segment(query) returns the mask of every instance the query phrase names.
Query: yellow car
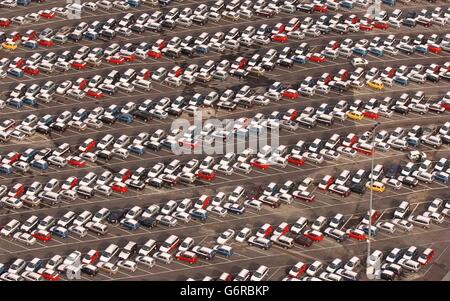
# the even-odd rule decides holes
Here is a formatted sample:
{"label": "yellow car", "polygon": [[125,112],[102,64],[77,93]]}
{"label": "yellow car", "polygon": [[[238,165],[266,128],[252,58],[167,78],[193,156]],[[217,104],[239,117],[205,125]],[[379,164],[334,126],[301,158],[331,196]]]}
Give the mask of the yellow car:
{"label": "yellow car", "polygon": [[349,119],[356,120],[362,120],[364,117],[363,113],[358,111],[348,111],[346,114]]}
{"label": "yellow car", "polygon": [[9,41],[5,41],[7,42],[2,43],[2,48],[3,48],[7,50],[15,50],[17,48],[17,44],[15,42]]}
{"label": "yellow car", "polygon": [[367,85],[370,87],[377,90],[383,90],[384,88],[384,83],[379,80],[372,80],[374,81],[369,81],[368,80]]}
{"label": "yellow car", "polygon": [[372,183],[372,186],[369,180],[366,184],[366,186],[367,188],[372,190],[376,192],[384,192],[385,190],[385,185],[383,183],[379,182],[376,181]]}

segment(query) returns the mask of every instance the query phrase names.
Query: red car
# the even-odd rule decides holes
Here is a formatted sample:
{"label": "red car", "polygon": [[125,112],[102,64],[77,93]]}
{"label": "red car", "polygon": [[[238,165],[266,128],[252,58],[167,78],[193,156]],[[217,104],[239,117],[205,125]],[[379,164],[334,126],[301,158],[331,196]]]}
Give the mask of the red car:
{"label": "red car", "polygon": [[79,78],[75,81],[74,86],[79,88],[81,90],[85,89],[88,83],[87,79],[83,78]]}
{"label": "red car", "polygon": [[290,155],[288,158],[288,162],[297,166],[305,165],[303,164],[305,163],[303,157],[299,155]]}
{"label": "red car", "polygon": [[71,176],[66,179],[67,180],[63,183],[62,188],[63,189],[71,189],[76,186],[78,182],[78,178],[73,176]]}
{"label": "red car", "polygon": [[442,106],[445,110],[450,111],[450,103],[449,103],[442,101],[440,102],[441,108]]}
{"label": "red car", "polygon": [[325,62],[326,60],[325,56],[322,55],[318,53],[315,53],[311,54],[307,54],[307,57],[309,61],[321,63]]}
{"label": "red car", "polygon": [[334,183],[334,179],[333,177],[329,175],[325,175],[321,181],[318,185],[318,188],[324,190],[328,190],[329,186]]}
{"label": "red car", "polygon": [[28,40],[33,40],[37,38],[38,36],[36,31],[34,30],[28,30],[23,36],[23,38],[26,38]]}
{"label": "red car", "polygon": [[296,121],[294,120],[298,117],[299,113],[297,110],[293,109],[289,109],[285,114],[283,117],[285,120]]}
{"label": "red car", "polygon": [[143,69],[139,72],[138,77],[140,77],[145,80],[149,79],[151,76],[151,71],[147,69]]}
{"label": "red car", "polygon": [[97,142],[94,139],[88,138],[79,146],[79,151],[82,152],[88,152],[93,149],[96,145]]}
{"label": "red car", "polygon": [[197,171],[196,176],[201,179],[204,180],[210,181],[214,179],[216,175],[213,170],[208,169],[205,169]]}
{"label": "red car", "polygon": [[326,13],[328,11],[328,7],[326,5],[322,4],[315,4],[314,7],[314,11],[319,12]]}
{"label": "red car", "polygon": [[113,64],[120,65],[125,63],[125,58],[119,55],[114,55],[116,56],[111,56],[106,58],[107,62]]}
{"label": "red car", "polygon": [[17,57],[13,59],[11,64],[16,67],[19,68],[24,65],[26,61],[24,61],[26,60],[20,57]]}
{"label": "red car", "polygon": [[433,249],[429,248],[427,248],[419,255],[418,262],[422,265],[426,265],[431,262],[431,261],[435,254],[435,252]]}
{"label": "red car", "polygon": [[237,69],[244,69],[248,62],[248,60],[246,58],[242,57],[238,57],[233,64],[233,65],[237,65]]}
{"label": "red car", "polygon": [[306,237],[316,242],[318,242],[322,241],[324,237],[322,233],[316,230],[307,229],[303,234]]}
{"label": "red car", "polygon": [[373,30],[373,25],[366,23],[360,23],[359,25],[359,29],[362,31],[369,31]]}
{"label": "red car", "polygon": [[16,198],[19,198],[24,194],[25,190],[25,186],[22,184],[20,183],[16,183],[8,193],[8,196]]}
{"label": "red car", "polygon": [[21,36],[19,32],[15,31],[13,32],[11,32],[8,36],[8,38],[12,40],[14,42],[19,41],[21,38]]}
{"label": "red car", "polygon": [[349,238],[351,238],[355,239],[359,241],[363,241],[366,240],[366,235],[362,230],[356,229],[348,229],[346,233]]}
{"label": "red car", "polygon": [[437,54],[441,53],[442,49],[439,45],[433,44],[429,44],[428,47],[428,51],[433,53]]}
{"label": "red car", "polygon": [[272,38],[272,41],[284,43],[288,41],[288,37],[287,35],[282,33],[277,33],[279,34],[272,35],[271,40]]}
{"label": "red car", "polygon": [[55,44],[52,40],[47,38],[42,38],[44,39],[40,39],[38,42],[39,45],[45,47],[53,47]]}
{"label": "red car", "polygon": [[154,49],[161,50],[165,48],[166,46],[167,48],[167,41],[163,40],[164,39],[160,39],[158,40],[153,44],[152,48]]}
{"label": "red car", "polygon": [[156,50],[157,51],[153,50],[151,50],[147,52],[147,55],[152,58],[156,59],[160,59],[162,56],[161,52]]}
{"label": "red car", "polygon": [[373,27],[384,30],[387,30],[389,27],[389,23],[388,23],[385,21],[376,21],[373,23]]}
{"label": "red car", "polygon": [[299,96],[299,94],[297,90],[291,89],[286,89],[288,90],[284,90],[281,94],[281,96],[292,100],[295,99],[297,99]]}
{"label": "red car", "polygon": [[77,69],[79,70],[84,69],[86,68],[87,64],[85,61],[81,60],[73,60],[71,64],[72,68]]}
{"label": "red car", "polygon": [[266,223],[260,227],[256,233],[256,236],[266,238],[271,236],[273,231],[273,227],[270,224]]}
{"label": "red car", "polygon": [[85,167],[86,165],[86,161],[77,156],[73,156],[68,160],[68,164],[69,164],[76,167]]}
{"label": "red car", "polygon": [[131,170],[124,168],[122,169],[121,169],[116,177],[117,178],[121,178],[121,181],[124,182],[129,178],[130,178],[132,174]]}
{"label": "red car", "polygon": [[58,272],[55,272],[57,271],[46,269],[48,270],[43,271],[41,275],[44,279],[51,281],[57,281],[61,279],[61,278]]}
{"label": "red car", "polygon": [[170,73],[172,75],[175,77],[178,77],[182,75],[183,71],[183,70],[180,66],[177,66],[173,67]]}
{"label": "red car", "polygon": [[197,255],[194,253],[190,251],[184,251],[182,252],[178,252],[175,257],[179,260],[182,261],[190,263],[188,264],[193,264],[197,262],[198,260]]}
{"label": "red car", "polygon": [[37,75],[41,72],[40,71],[36,66],[31,66],[32,65],[28,66],[24,66],[22,69],[25,73],[33,76]]}
{"label": "red car", "polygon": [[136,58],[135,55],[131,54],[132,55],[122,55],[122,56],[126,62],[131,62],[135,61]]}
{"label": "red car", "polygon": [[251,166],[254,167],[264,170],[268,169],[270,165],[266,160],[258,158],[258,159],[255,158],[251,160],[250,163]]}
{"label": "red car", "polygon": [[90,89],[89,88],[86,92],[86,95],[93,97],[97,99],[101,99],[100,98],[104,97],[104,96],[103,92],[98,89],[94,88]]}
{"label": "red car", "polygon": [[95,264],[99,259],[101,255],[101,254],[99,251],[91,249],[83,258],[82,261],[83,264]]}
{"label": "red car", "polygon": [[40,13],[40,16],[47,19],[51,19],[55,17],[56,15],[56,13],[50,10],[45,10]]}
{"label": "red car", "polygon": [[0,27],[9,27],[11,24],[11,20],[10,20],[6,18],[0,18]]}
{"label": "red car", "polygon": [[201,195],[197,201],[196,200],[195,206],[196,208],[201,209],[206,209],[209,205],[211,201],[211,198],[209,196],[205,195]]}
{"label": "red car", "polygon": [[116,182],[111,185],[112,190],[119,193],[125,193],[129,190],[128,189],[127,185],[122,182]]}
{"label": "red car", "polygon": [[38,231],[34,231],[32,234],[33,237],[40,241],[46,242],[51,240],[52,238],[52,236],[50,232],[45,230],[36,230]]}
{"label": "red car", "polygon": [[296,263],[291,269],[288,274],[289,277],[298,278],[300,278],[306,271],[308,267],[308,265],[301,262]]}
{"label": "red car", "polygon": [[290,225],[284,222],[280,224],[275,231],[276,233],[277,231],[277,235],[284,235],[288,233],[290,229]]}
{"label": "red car", "polygon": [[368,110],[370,111],[364,111],[363,114],[365,117],[375,120],[377,120],[379,118],[379,114],[373,111]]}
{"label": "red car", "polygon": [[17,152],[10,152],[3,158],[2,163],[3,163],[11,165],[13,163],[19,160],[21,156],[21,154]]}

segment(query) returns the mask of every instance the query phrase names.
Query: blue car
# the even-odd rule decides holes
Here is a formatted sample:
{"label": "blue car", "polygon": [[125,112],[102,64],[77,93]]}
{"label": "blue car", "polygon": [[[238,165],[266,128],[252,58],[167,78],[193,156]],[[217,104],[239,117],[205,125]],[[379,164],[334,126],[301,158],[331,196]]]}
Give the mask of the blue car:
{"label": "blue car", "polygon": [[60,238],[67,238],[68,236],[68,230],[64,228],[55,226],[51,228],[50,230],[51,234]]}
{"label": "blue car", "polygon": [[360,47],[355,47],[352,49],[353,53],[363,56],[367,55],[368,51],[366,48]]}
{"label": "blue car", "polygon": [[128,230],[133,231],[139,228],[139,223],[137,221],[133,220],[126,220],[122,223],[122,227]]}
{"label": "blue car", "polygon": [[407,138],[406,139],[406,143],[410,146],[414,147],[418,147],[420,144],[420,139],[416,137],[409,137]]}
{"label": "blue car", "polygon": [[132,123],[134,119],[132,115],[127,113],[123,113],[119,115],[117,120],[125,123]]}
{"label": "blue car", "polygon": [[30,148],[26,150],[21,154],[21,156],[20,160],[24,161],[28,163],[30,163],[33,159],[37,152],[37,150],[35,149]]}
{"label": "blue car", "polygon": [[13,107],[17,109],[19,109],[23,106],[23,102],[22,99],[18,98],[9,98],[11,99],[7,99],[6,104],[9,106]]}
{"label": "blue car", "polygon": [[432,175],[434,175],[434,179],[445,184],[447,184],[449,180],[449,174],[445,172],[441,171],[440,172],[436,172]]}
{"label": "blue car", "polygon": [[388,5],[393,6],[396,4],[396,0],[382,0],[383,3]]}
{"label": "blue car", "polygon": [[24,73],[22,69],[16,68],[11,68],[7,70],[7,73],[12,76],[18,78],[22,78],[24,75]]}
{"label": "blue car", "polygon": [[198,209],[191,212],[191,216],[193,220],[194,219],[202,221],[206,221],[208,217],[208,213],[207,211],[202,209]]}
{"label": "blue car", "polygon": [[244,213],[245,211],[245,206],[238,204],[233,204],[224,208],[230,212],[230,213],[239,215]]}
{"label": "blue car", "polygon": [[48,169],[48,163],[44,160],[34,160],[31,162],[31,166],[37,169],[44,170]]}
{"label": "blue car", "polygon": [[38,258],[35,262],[31,262],[31,261],[28,263],[27,268],[31,269],[32,267],[32,271],[35,272],[36,272],[43,267],[44,263],[43,260],[39,259]]}
{"label": "blue car", "polygon": [[395,83],[399,84],[404,86],[409,84],[409,79],[407,77],[403,76],[394,76],[393,80],[394,80]]}
{"label": "blue car", "polygon": [[23,41],[22,46],[23,46],[27,48],[34,49],[38,48],[38,43],[36,41],[32,40],[28,40],[24,42]]}
{"label": "blue car", "polygon": [[351,1],[341,1],[340,4],[343,7],[348,9],[352,9],[353,7],[353,2]]}
{"label": "blue car", "polygon": [[378,47],[369,47],[368,51],[372,54],[376,56],[383,56],[384,52],[383,54],[383,49],[382,49]]}
{"label": "blue car", "polygon": [[424,45],[416,45],[415,47],[415,51],[422,54],[427,54],[428,52],[428,48]]}
{"label": "blue car", "polygon": [[214,248],[214,249],[216,252],[216,253],[226,257],[231,257],[233,255],[233,251],[232,247],[224,245],[216,245]]}
{"label": "blue car", "polygon": [[207,54],[209,51],[209,47],[205,45],[197,45],[195,48],[196,52],[200,54]]}
{"label": "blue car", "polygon": [[294,63],[301,64],[305,64],[307,61],[306,57],[302,55],[295,55],[291,57],[291,59]]}
{"label": "blue car", "polygon": [[22,100],[23,104],[26,105],[33,106],[37,106],[35,105],[39,102],[38,101],[35,97],[31,96],[25,96]]}
{"label": "blue car", "polygon": [[127,149],[131,152],[137,154],[141,156],[142,155],[145,153],[145,148],[141,145],[129,145]]}
{"label": "blue car", "polygon": [[126,2],[132,7],[136,8],[141,6],[141,1],[139,0],[127,0]]}
{"label": "blue car", "polygon": [[7,164],[3,164],[1,165],[0,166],[0,173],[3,173],[8,175],[12,173],[13,173],[13,169],[12,166],[11,166]]}
{"label": "blue car", "polygon": [[83,36],[85,39],[93,41],[93,40],[97,40],[97,39],[99,35],[97,32],[93,31],[88,31],[84,33]]}

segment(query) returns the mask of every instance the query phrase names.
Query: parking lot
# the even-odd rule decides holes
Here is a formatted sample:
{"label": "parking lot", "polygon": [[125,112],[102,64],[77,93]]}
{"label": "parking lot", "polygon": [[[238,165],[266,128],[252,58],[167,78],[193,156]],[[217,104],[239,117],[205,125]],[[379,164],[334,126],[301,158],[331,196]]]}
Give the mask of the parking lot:
{"label": "parking lot", "polygon": [[[270,164],[265,170],[249,162],[266,143],[261,143],[248,161],[251,171],[244,173],[236,168],[230,175],[216,170],[213,181],[196,177],[192,183],[177,182],[173,187],[156,187],[146,184],[144,189],[137,190],[129,186],[127,193],[112,192],[109,196],[96,193],[87,199],[80,195],[76,199],[63,198],[55,204],[42,201],[34,207],[25,202],[16,207],[8,205],[6,196],[18,182],[27,189],[36,180],[44,185],[52,178],[59,180],[61,185],[69,176],[80,180],[91,171],[99,177],[105,170],[115,175],[124,167],[132,172],[143,166],[147,173],[157,163],[163,163],[166,166],[177,158],[183,167],[189,160],[197,159],[200,163],[209,154],[174,154],[170,148],[146,149],[141,155],[131,151],[124,157],[113,155],[109,161],[99,158],[80,167],[69,164],[59,167],[50,163],[46,169],[30,167],[24,172],[15,167],[11,161],[1,163],[11,167],[11,172],[0,172],[0,184],[5,186],[0,207],[0,229],[14,219],[22,223],[35,214],[40,219],[51,216],[58,220],[69,210],[78,214],[86,210],[94,214],[103,207],[111,210],[128,209],[138,206],[143,209],[158,204],[162,209],[169,200],[179,201],[188,198],[196,201],[202,194],[213,198],[219,191],[229,195],[238,186],[245,188],[246,194],[236,202],[243,206],[247,197],[258,199],[269,183],[276,183],[281,187],[287,180],[294,181],[296,187],[307,177],[313,178],[313,184],[306,189],[316,197],[309,203],[294,197],[291,204],[284,203],[275,209],[263,204],[260,210],[245,205],[245,212],[241,214],[228,210],[223,217],[210,212],[204,221],[192,218],[187,223],[179,219],[174,227],[157,224],[155,228],[141,226],[131,231],[118,223],[101,222],[108,225],[108,232],[101,236],[89,230],[83,238],[71,232],[65,239],[53,234],[50,241],[36,240],[33,245],[26,245],[12,236],[18,230],[0,236],[0,275],[19,257],[27,262],[34,258],[42,259],[44,264],[55,255],[67,256],[76,249],[84,255],[91,249],[102,251],[112,243],[122,248],[131,240],[140,247],[151,238],[157,242],[157,249],[170,235],[176,235],[182,242],[187,236],[194,239],[195,245],[211,248],[217,244],[217,237],[228,228],[238,232],[245,227],[250,228],[253,236],[263,224],[269,223],[274,229],[283,221],[293,226],[301,216],[309,220],[306,229],[321,215],[330,220],[338,213],[344,216],[337,229],[348,231],[364,224],[362,221],[369,209],[370,188],[361,194],[352,191],[346,198],[318,187],[323,177],[330,174],[335,180],[343,170],[349,170],[352,176],[360,169],[371,172],[372,164],[381,164],[385,169],[380,182],[392,167],[399,165],[403,168],[410,160],[406,154],[416,150],[426,154],[431,166],[425,171],[438,173],[437,164],[443,158],[450,160],[450,131],[442,133],[445,124],[450,122],[450,51],[405,54],[400,50],[396,55],[386,53],[380,56],[370,53],[364,56],[353,54],[347,57],[340,55],[321,62],[306,59],[305,63],[294,63],[288,68],[274,62],[275,68],[258,75],[250,73],[242,77],[230,75],[224,80],[196,81],[193,84],[169,85],[165,82],[151,79],[151,89],[146,91],[136,87],[133,91],[118,90],[111,94],[104,93],[99,99],[86,95],[80,99],[66,93],[54,93],[49,103],[39,100],[34,107],[27,104],[16,106],[8,102],[11,93],[20,84],[42,86],[52,80],[56,85],[68,80],[74,83],[80,77],[89,81],[96,74],[105,79],[113,69],[122,74],[131,67],[137,71],[146,68],[153,73],[162,66],[168,71],[179,65],[184,71],[191,64],[202,66],[211,59],[217,64],[227,59],[231,64],[240,56],[250,60],[256,54],[263,56],[272,48],[280,54],[286,46],[292,49],[291,56],[300,44],[308,43],[309,53],[321,53],[333,41],[341,44],[348,38],[356,42],[365,38],[369,42],[377,36],[383,41],[393,34],[397,42],[407,35],[413,40],[422,33],[426,39],[437,34],[440,43],[450,34],[447,15],[447,26],[390,27],[387,30],[375,29],[343,34],[333,31],[314,37],[307,35],[301,39],[290,38],[283,43],[270,40],[269,44],[241,46],[237,50],[216,51],[212,48],[206,54],[195,52],[191,58],[184,54],[174,59],[164,55],[160,58],[134,56],[133,60],[118,65],[110,63],[103,57],[100,66],[88,66],[80,70],[70,68],[68,71],[39,72],[36,76],[25,73],[21,78],[7,73],[0,79],[0,99],[5,103],[0,110],[0,122],[14,120],[13,127],[1,130],[10,134],[33,113],[38,119],[48,114],[57,117],[66,110],[75,115],[80,108],[90,112],[100,106],[106,111],[112,104],[122,108],[130,102],[136,104],[134,111],[147,99],[157,102],[165,96],[172,101],[180,95],[189,101],[197,92],[204,97],[214,90],[219,96],[230,88],[236,95],[244,85],[249,85],[253,96],[264,95],[275,81],[283,84],[281,95],[288,89],[301,90],[303,80],[309,76],[315,80],[314,87],[325,72],[336,77],[343,68],[351,74],[357,68],[352,64],[352,58],[363,57],[367,61],[363,67],[365,75],[371,68],[378,68],[377,79],[386,67],[397,69],[403,64],[407,70],[419,68],[417,73],[426,74],[433,64],[441,68],[437,74],[438,81],[426,80],[422,84],[412,80],[403,86],[394,80],[392,86],[385,83],[382,89],[376,90],[368,85],[373,79],[362,80],[363,85],[344,90],[331,88],[327,93],[299,94],[292,99],[280,95],[280,99],[268,101],[266,106],[255,104],[247,108],[239,104],[231,109],[217,106],[198,105],[195,109],[202,112],[203,124],[210,119],[235,121],[247,117],[247,131],[250,131],[250,120],[259,112],[268,120],[275,110],[279,122],[290,108],[300,115],[311,106],[315,111],[326,103],[334,114],[336,105],[343,101],[351,105],[356,99],[364,104],[353,111],[375,112],[376,118],[350,118],[350,108],[341,120],[336,117],[330,126],[320,122],[309,128],[300,123],[294,132],[280,128],[278,144],[286,146],[286,161],[300,140],[306,143],[301,152],[315,152],[308,149],[315,139],[327,140],[336,133],[340,136],[339,146],[351,132],[362,139],[363,133],[373,131],[367,141],[373,148],[376,135],[382,131],[392,132],[400,127],[406,131],[399,138],[411,137],[406,133],[416,125],[429,135],[443,140],[437,147],[423,141],[428,137],[417,137],[422,142],[417,146],[407,145],[403,150],[392,146],[384,151],[376,147],[372,150],[372,156],[355,151],[353,157],[342,153],[336,159],[325,158],[321,164],[305,159],[303,164]],[[339,242],[325,234],[323,240],[315,242],[309,248],[295,243],[292,248],[282,248],[274,243],[268,251],[232,238],[226,245],[234,249],[230,258],[216,254],[213,259],[207,260],[199,254],[194,264],[175,259],[176,250],[171,251],[174,260],[169,265],[159,261],[151,268],[139,263],[134,271],[120,267],[115,275],[102,270],[93,277],[86,273],[81,274],[81,280],[202,280],[207,276],[217,279],[224,272],[234,277],[245,268],[253,274],[262,264],[268,268],[263,280],[285,281],[292,267],[300,261],[309,265],[318,260],[326,267],[337,257],[345,262],[356,255],[363,263],[353,271],[358,272],[355,280],[366,280],[367,239],[361,241],[349,238]],[[432,220],[426,228],[414,223],[414,228],[407,232],[397,227],[393,234],[381,230],[371,237],[371,249],[383,251],[383,263],[393,248],[417,247],[419,253],[412,260],[418,260],[418,255],[428,247],[435,251],[432,260],[414,272],[404,267],[397,280],[441,280],[450,272],[449,182],[437,179],[434,173],[430,182],[420,179],[416,185],[403,184],[399,190],[386,185],[382,192],[373,191],[373,209],[377,211],[376,222],[392,222],[394,213],[403,200],[410,204],[405,220],[429,211],[429,206],[434,199],[444,200],[436,212],[444,218],[440,224]],[[121,47],[128,43],[154,43],[158,38],[169,42],[174,36],[183,40],[187,35],[195,38],[205,31],[212,36],[220,30],[226,34],[232,27],[242,33],[250,25],[258,29],[263,23],[271,27],[278,23],[287,24],[294,16],[300,19],[300,23],[307,17],[317,20],[320,16],[333,16],[340,12],[345,19],[354,14],[363,20],[367,8],[355,4],[352,9],[342,8],[337,12],[330,9],[324,13],[315,10],[311,15],[298,10],[294,14],[281,11],[270,18],[255,15],[250,19],[242,17],[237,20],[222,18],[219,22],[210,21],[204,25],[178,26],[174,30],[165,29],[161,34],[147,30],[142,33],[133,31],[129,37],[119,35],[108,41],[104,39],[72,41],[50,47],[39,46],[34,50],[20,45],[15,50],[0,49],[0,58],[11,63],[17,56],[25,60],[37,52],[44,56],[53,51],[58,55],[65,51],[76,53],[81,46],[106,49],[113,42]],[[36,131],[19,139],[13,137],[4,140],[0,134],[0,158],[6,160],[9,153],[16,152],[22,154],[29,148],[40,150],[47,147],[53,150],[64,143],[70,144],[72,155],[80,155],[79,148],[89,137],[98,144],[105,135],[112,134],[116,140],[123,134],[132,140],[142,132],[152,135],[157,130],[172,131],[174,122],[182,118],[194,124],[194,117],[182,108],[180,116],[154,117],[147,122],[134,116],[130,122],[103,122],[101,127],[87,127],[81,131],[70,125],[63,131],[53,129],[46,135]],[[136,18],[144,12],[150,15],[159,10],[164,14],[176,7],[181,11],[205,3],[210,8],[216,1],[169,1],[169,6],[152,6],[148,3],[125,10],[115,7],[107,11],[99,7],[95,11],[84,9],[80,19],[68,19],[60,15],[20,26],[14,23],[0,30],[8,34],[17,30],[22,35],[29,29],[38,33],[48,27],[56,31],[65,25],[72,29],[82,21],[90,25],[93,21],[115,18],[118,22],[127,13],[135,14]],[[421,112],[410,109],[406,115],[397,112],[392,104],[390,117],[379,113],[383,99],[390,98],[396,101],[406,93],[409,102],[421,90],[424,96],[418,102],[427,108]],[[412,1],[406,4],[398,1],[394,6],[380,5],[389,17],[397,8],[404,15],[424,9],[432,12],[437,6],[448,12],[448,2]],[[0,18],[10,18],[62,6],[59,1],[33,2],[28,7],[3,8]],[[368,109],[364,107],[372,98],[377,100],[376,108]],[[218,164],[226,153],[212,154]],[[322,273],[304,275],[324,280]],[[442,173],[449,173],[450,165],[443,165]],[[352,183],[349,177],[345,185],[350,192]],[[393,178],[398,179],[403,173],[397,170]],[[136,253],[127,258],[135,263]],[[292,232],[285,233],[291,238],[298,236]],[[61,280],[67,280],[63,272],[59,273]],[[62,189],[57,187],[52,191],[60,193]],[[431,108],[442,107],[442,112]],[[9,63],[1,71],[7,71]]]}

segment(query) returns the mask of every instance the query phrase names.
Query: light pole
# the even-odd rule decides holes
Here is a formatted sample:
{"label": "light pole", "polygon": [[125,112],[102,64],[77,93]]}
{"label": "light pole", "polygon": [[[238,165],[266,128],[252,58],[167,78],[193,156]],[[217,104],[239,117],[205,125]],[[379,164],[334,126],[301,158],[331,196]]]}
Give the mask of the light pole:
{"label": "light pole", "polygon": [[376,129],[380,124],[378,121],[373,127],[371,131],[372,131],[372,140],[371,147],[372,145],[371,162],[371,171],[370,184],[371,186],[369,198],[369,226],[368,230],[367,249],[367,262],[368,262],[371,252],[371,240],[372,232],[371,234],[372,228],[372,220],[371,216],[373,208],[373,189],[372,189],[374,181],[373,178],[374,165],[375,153],[375,140],[374,140],[376,133]]}

